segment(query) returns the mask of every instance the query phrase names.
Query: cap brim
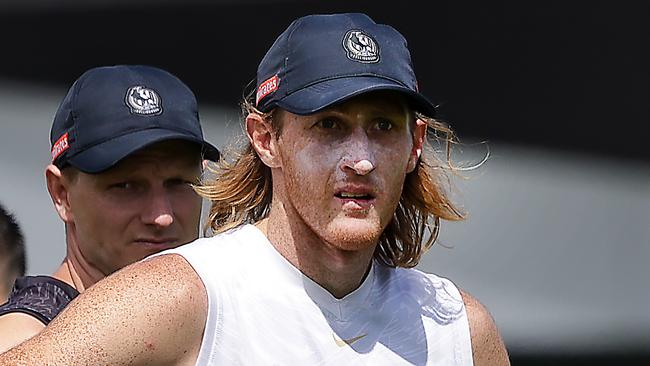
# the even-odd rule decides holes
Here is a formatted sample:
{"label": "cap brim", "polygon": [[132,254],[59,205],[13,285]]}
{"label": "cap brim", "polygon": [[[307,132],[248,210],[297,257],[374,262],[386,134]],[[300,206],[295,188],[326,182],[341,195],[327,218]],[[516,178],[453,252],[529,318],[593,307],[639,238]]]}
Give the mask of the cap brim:
{"label": "cap brim", "polygon": [[219,150],[211,144],[197,137],[190,136],[186,133],[171,130],[161,129],[146,129],[117,137],[91,147],[67,159],[68,162],[73,166],[84,172],[93,174],[102,172],[112,167],[127,156],[152,144],[163,141],[172,140],[184,140],[196,143],[202,147],[203,158],[218,162],[220,155]]}
{"label": "cap brim", "polygon": [[299,90],[277,101],[275,105],[295,114],[302,115],[308,115],[314,113],[331,106],[345,101],[351,98],[368,92],[382,90],[391,90],[404,94],[415,110],[427,116],[431,117],[435,116],[436,110],[434,105],[425,97],[421,94],[410,89],[401,84],[384,78],[368,76],[356,76],[354,77],[338,78],[321,82]]}

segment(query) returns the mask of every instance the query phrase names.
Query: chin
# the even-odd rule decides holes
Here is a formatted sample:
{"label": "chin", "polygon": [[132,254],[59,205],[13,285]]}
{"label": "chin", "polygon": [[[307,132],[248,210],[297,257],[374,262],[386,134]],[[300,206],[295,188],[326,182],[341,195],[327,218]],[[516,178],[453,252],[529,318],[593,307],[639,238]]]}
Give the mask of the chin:
{"label": "chin", "polygon": [[378,221],[367,219],[359,219],[346,218],[342,219],[336,219],[327,226],[327,234],[323,237],[329,243],[343,250],[348,250],[352,251],[365,249],[370,247],[374,247],[378,242],[383,230]]}

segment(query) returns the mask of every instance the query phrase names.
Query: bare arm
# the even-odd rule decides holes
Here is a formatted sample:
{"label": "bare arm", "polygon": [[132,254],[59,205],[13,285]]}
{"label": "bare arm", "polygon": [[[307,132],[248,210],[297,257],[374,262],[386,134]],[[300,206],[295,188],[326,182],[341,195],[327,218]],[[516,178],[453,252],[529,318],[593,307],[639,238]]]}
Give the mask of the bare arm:
{"label": "bare arm", "polygon": [[179,365],[194,364],[199,350],[207,313],[207,296],[201,280],[188,263],[179,255],[164,255],[128,266],[99,282],[80,295],[38,335],[0,356],[0,365],[144,365]]}
{"label": "bare arm", "polygon": [[18,312],[10,313],[0,316],[0,352],[4,352],[9,349],[36,335],[45,328],[45,325],[38,319],[30,315]]}
{"label": "bare arm", "polygon": [[472,352],[475,366],[510,366],[510,361],[506,348],[501,336],[491,315],[484,305],[471,295],[464,291],[460,291],[466,307],[470,329],[472,348]]}

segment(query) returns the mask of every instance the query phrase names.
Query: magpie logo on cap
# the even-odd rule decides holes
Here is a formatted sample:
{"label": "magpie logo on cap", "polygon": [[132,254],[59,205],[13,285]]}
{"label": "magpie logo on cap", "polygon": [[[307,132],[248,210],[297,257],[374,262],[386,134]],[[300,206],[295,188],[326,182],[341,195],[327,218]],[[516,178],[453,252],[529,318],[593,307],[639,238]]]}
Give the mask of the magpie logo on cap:
{"label": "magpie logo on cap", "polygon": [[127,91],[125,99],[127,105],[130,109],[131,113],[142,115],[158,115],[162,113],[162,108],[161,99],[156,90],[140,85],[130,87]]}
{"label": "magpie logo on cap", "polygon": [[349,30],[344,37],[343,42],[343,46],[346,51],[347,57],[351,60],[363,63],[376,63],[380,61],[379,48],[376,41],[372,37],[360,30]]}

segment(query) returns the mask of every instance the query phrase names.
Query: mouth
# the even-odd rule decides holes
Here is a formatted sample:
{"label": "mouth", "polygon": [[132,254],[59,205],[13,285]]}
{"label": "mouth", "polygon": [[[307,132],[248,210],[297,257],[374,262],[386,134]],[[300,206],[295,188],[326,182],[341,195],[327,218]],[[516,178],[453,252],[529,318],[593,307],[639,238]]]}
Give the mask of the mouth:
{"label": "mouth", "polygon": [[336,192],[335,196],[342,204],[344,209],[356,211],[359,210],[366,210],[370,208],[374,203],[376,199],[373,194],[367,191],[353,191],[353,192],[345,190],[345,191]]}
{"label": "mouth", "polygon": [[140,238],[135,240],[135,243],[138,245],[161,249],[172,248],[178,246],[178,239],[174,238]]}
{"label": "mouth", "polygon": [[340,192],[335,194],[335,196],[341,199],[354,199],[365,200],[369,200],[374,198],[371,194],[367,193],[360,193],[344,192]]}

